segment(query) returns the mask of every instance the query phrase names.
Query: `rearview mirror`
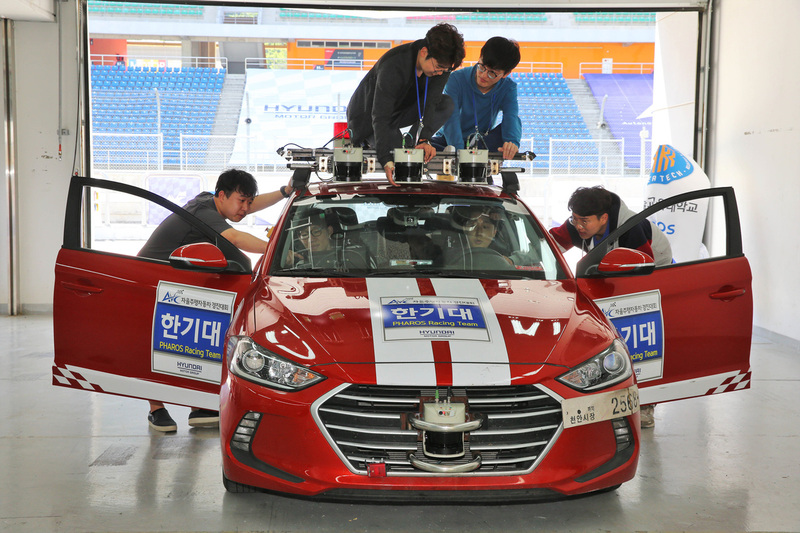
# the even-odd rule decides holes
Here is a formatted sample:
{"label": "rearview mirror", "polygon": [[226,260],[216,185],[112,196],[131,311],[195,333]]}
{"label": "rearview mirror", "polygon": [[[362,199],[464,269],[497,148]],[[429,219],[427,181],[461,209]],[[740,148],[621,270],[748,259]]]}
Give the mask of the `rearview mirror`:
{"label": "rearview mirror", "polygon": [[228,262],[221,250],[212,244],[203,242],[185,245],[175,250],[169,257],[170,265],[174,268],[184,270],[189,270],[211,272],[219,272],[227,268]]}
{"label": "rearview mirror", "polygon": [[616,248],[609,251],[601,260],[597,268],[597,272],[602,275],[607,277],[614,276],[644,275],[652,273],[655,267],[654,259],[646,253],[628,248]]}

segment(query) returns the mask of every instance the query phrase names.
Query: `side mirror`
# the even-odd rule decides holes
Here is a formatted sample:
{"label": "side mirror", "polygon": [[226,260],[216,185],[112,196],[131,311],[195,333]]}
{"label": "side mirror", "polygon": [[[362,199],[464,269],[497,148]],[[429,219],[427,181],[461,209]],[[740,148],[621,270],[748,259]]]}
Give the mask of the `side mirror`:
{"label": "side mirror", "polygon": [[647,254],[640,251],[627,248],[616,248],[609,251],[602,259],[597,267],[597,271],[600,275],[608,277],[615,276],[643,275],[647,275],[653,272],[655,265],[654,259]]}
{"label": "side mirror", "polygon": [[203,242],[185,245],[173,251],[169,258],[170,264],[173,268],[184,270],[188,270],[210,272],[220,272],[227,268],[228,262],[221,250],[212,244]]}

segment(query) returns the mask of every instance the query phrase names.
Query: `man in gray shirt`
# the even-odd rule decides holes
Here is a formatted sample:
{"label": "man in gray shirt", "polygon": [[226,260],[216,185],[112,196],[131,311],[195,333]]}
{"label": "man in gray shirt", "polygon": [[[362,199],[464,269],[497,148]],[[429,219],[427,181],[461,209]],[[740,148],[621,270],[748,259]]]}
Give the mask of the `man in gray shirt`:
{"label": "man in gray shirt", "polygon": [[[292,187],[284,186],[277,191],[258,195],[257,184],[254,177],[247,172],[237,169],[228,169],[219,176],[214,193],[202,192],[184,206],[185,210],[197,217],[243,251],[254,253],[264,253],[267,242],[248,233],[233,228],[227,221],[239,222],[248,214],[268,207],[289,196]],[[176,214],[170,214],[154,231],[139,253],[138,256],[167,260],[173,251],[183,245],[208,241],[205,236]]]}
{"label": "man in gray shirt", "polygon": [[[288,198],[292,191],[291,186],[283,186],[277,191],[258,195],[256,179],[249,173],[238,169],[228,169],[219,176],[214,193],[202,192],[184,206],[184,209],[204,222],[226,239],[244,251],[254,253],[264,253],[267,242],[246,232],[233,228],[227,221],[239,222],[247,215],[275,204],[283,198]],[[164,220],[154,231],[137,256],[164,260],[168,260],[173,251],[186,244],[210,241],[207,237],[195,229],[190,223],[173,213]],[[177,431],[177,426],[162,402],[150,400],[150,410],[148,416],[149,425],[155,430],[165,432]],[[189,426],[206,427],[217,425],[219,421],[219,412],[194,408],[189,416]]]}

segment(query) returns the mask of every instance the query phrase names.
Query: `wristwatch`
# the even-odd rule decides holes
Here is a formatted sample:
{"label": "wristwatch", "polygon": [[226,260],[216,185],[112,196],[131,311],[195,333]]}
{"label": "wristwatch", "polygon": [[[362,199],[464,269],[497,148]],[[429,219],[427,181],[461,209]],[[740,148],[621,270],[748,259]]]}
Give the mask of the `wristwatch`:
{"label": "wristwatch", "polygon": [[289,192],[287,194],[286,190],[287,186],[283,186],[279,189],[281,194],[284,198],[289,198],[290,194],[291,196],[292,189],[291,187],[287,187],[289,188]]}

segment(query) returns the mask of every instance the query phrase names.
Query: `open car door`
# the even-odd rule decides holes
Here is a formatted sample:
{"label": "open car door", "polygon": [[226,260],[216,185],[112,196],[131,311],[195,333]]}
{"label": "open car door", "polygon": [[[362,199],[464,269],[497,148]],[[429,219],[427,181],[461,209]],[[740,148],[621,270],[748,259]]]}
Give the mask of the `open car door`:
{"label": "open car door", "polygon": [[[627,221],[579,261],[576,270],[579,285],[607,315],[627,343],[638,379],[642,405],[749,388],[751,378],[749,361],[752,327],[752,310],[751,273],[748,261],[743,254],[738,212],[733,189],[728,187],[694,191],[660,201]],[[709,209],[704,244],[698,243],[698,258],[652,269],[631,263],[631,255],[617,249],[609,256],[610,244],[645,218],[656,221],[659,215],[678,211],[697,212],[699,207]],[[661,225],[669,238],[675,227]]]}
{"label": "open car door", "polygon": [[[174,204],[153,193],[125,184],[76,176],[72,178],[67,201],[63,244],[55,264],[54,319],[55,360],[52,370],[55,385],[217,410],[225,333],[234,311],[251,280],[250,259],[231,243],[198,219]],[[145,213],[160,206],[175,213],[203,233],[210,243],[193,244],[182,248],[168,261],[143,258],[136,255],[154,228]]]}

